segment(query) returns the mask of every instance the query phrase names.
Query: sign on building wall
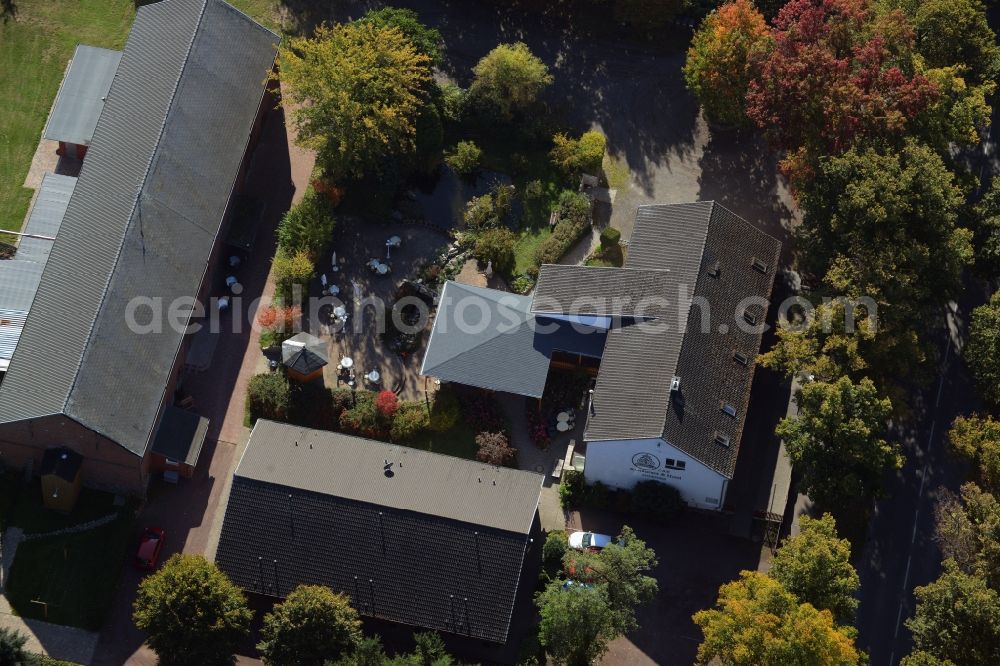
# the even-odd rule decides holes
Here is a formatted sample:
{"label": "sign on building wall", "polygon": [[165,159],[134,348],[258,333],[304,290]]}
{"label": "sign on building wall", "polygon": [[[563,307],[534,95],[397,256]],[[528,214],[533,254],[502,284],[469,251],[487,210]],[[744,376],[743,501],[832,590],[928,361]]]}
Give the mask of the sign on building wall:
{"label": "sign on building wall", "polygon": [[663,466],[662,461],[658,456],[650,452],[640,452],[632,456],[631,461],[631,471],[645,478],[665,482],[669,480],[681,480],[682,476],[677,472]]}

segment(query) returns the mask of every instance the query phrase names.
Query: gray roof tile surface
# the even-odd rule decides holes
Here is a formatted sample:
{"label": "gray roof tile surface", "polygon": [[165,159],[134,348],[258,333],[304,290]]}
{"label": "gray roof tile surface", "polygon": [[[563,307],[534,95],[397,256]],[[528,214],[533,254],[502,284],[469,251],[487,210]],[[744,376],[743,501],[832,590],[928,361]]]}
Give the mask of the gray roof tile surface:
{"label": "gray roof tile surface", "polygon": [[[263,93],[263,82],[274,58],[278,37],[220,0],[166,0],[139,9],[74,192],[0,394],[0,423],[63,412],[140,456],[149,447],[171,370],[184,336],[167,325],[162,332],[140,335],[129,330],[124,311],[135,297],[160,298],[165,305],[178,297],[192,297],[198,293]],[[131,379],[127,392],[120,389],[123,377]]]}
{"label": "gray roof tile surface", "polygon": [[645,270],[634,268],[585,267],[570,265],[548,264],[540,267],[539,277],[532,297],[531,311],[535,314],[552,314],[586,316],[657,317],[662,315],[662,300],[674,283],[672,273],[666,269]]}
{"label": "gray roof tile surface", "polygon": [[[266,421],[258,421],[234,477],[216,556],[220,568],[236,583],[251,592],[282,598],[300,584],[322,584],[351,596],[353,606],[363,615],[505,643],[535,516],[542,477],[534,473],[502,468],[330,432],[317,431]],[[393,476],[385,475],[386,460]]]}
{"label": "gray roof tile surface", "polygon": [[534,315],[530,313],[531,297],[451,282],[444,286],[420,372],[443,380],[522,395],[539,397],[543,394],[552,353],[557,350],[599,358],[606,338],[605,330]]}

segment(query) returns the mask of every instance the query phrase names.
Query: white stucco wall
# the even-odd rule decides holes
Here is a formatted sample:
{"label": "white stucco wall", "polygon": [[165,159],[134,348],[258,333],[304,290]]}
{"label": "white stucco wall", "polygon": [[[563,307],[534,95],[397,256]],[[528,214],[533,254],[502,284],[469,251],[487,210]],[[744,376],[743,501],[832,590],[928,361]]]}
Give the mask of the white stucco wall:
{"label": "white stucco wall", "polygon": [[[631,489],[639,481],[652,479],[672,485],[679,490],[686,503],[697,508],[718,510],[722,507],[727,478],[661,439],[644,439],[640,440],[623,440],[591,441],[587,443],[586,454],[585,477],[589,484],[598,481],[615,488]],[[680,470],[664,467],[667,459],[685,461],[685,470]]]}

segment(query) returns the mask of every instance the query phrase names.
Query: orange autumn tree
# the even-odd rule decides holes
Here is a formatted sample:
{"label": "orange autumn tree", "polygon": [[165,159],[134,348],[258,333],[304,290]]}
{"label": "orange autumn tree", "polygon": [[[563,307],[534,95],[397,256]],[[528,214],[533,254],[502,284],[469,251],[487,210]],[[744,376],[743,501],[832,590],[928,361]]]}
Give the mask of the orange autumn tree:
{"label": "orange autumn tree", "polygon": [[689,89],[695,94],[702,106],[706,117],[711,121],[729,126],[746,125],[745,100],[749,84],[759,68],[760,60],[773,48],[773,40],[765,20],[751,0],[734,0],[723,5],[708,15],[693,38],[684,68],[685,81]]}

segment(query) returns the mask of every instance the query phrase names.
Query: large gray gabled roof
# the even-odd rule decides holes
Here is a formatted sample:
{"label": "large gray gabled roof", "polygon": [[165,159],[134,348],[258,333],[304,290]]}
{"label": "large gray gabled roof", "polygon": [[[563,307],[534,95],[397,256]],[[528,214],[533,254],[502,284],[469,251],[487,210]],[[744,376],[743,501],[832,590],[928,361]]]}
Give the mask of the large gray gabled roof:
{"label": "large gray gabled roof", "polygon": [[139,9],[79,178],[0,393],[0,423],[63,413],[141,456],[147,449],[183,335],[166,325],[161,333],[135,334],[126,324],[126,310],[135,298],[160,298],[164,304],[198,293],[246,147],[280,38],[221,0],[165,0]]}

